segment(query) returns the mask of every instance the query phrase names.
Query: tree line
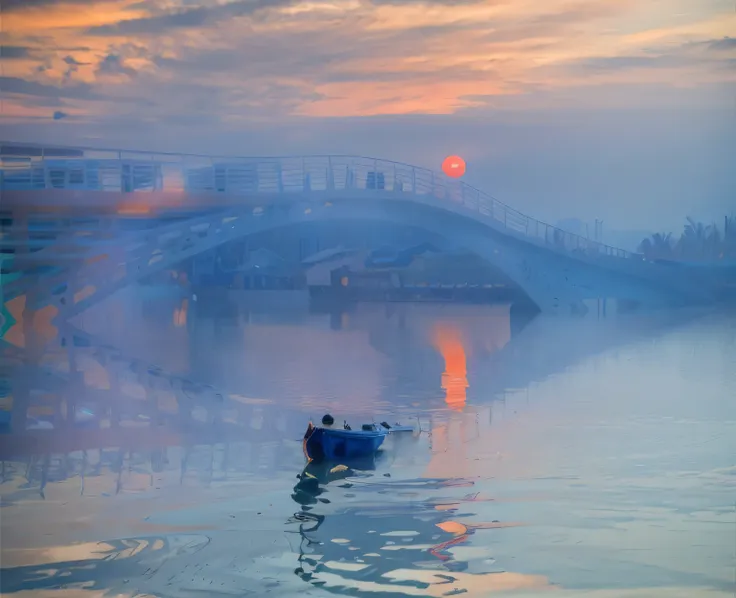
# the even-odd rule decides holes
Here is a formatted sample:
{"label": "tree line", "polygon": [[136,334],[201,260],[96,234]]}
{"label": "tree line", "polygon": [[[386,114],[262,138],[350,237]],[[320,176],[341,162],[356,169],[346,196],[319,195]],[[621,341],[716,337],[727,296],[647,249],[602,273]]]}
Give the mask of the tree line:
{"label": "tree line", "polygon": [[708,261],[736,259],[736,216],[726,216],[721,230],[716,224],[706,225],[688,217],[682,233],[679,237],[674,237],[672,233],[656,233],[642,241],[637,248],[647,259],[677,260],[684,261]]}

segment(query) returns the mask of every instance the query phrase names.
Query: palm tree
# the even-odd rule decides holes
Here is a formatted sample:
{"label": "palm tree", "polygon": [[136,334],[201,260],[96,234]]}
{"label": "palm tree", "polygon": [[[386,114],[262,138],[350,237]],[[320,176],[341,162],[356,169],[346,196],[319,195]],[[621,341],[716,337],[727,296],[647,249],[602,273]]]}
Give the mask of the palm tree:
{"label": "palm tree", "polygon": [[643,240],[637,250],[648,259],[678,259],[686,261],[695,261],[729,259],[736,258],[736,216],[725,217],[723,235],[716,224],[706,225],[689,217],[680,238],[674,243],[671,233],[664,234],[657,233]]}
{"label": "palm tree", "polygon": [[648,259],[673,259],[673,250],[672,233],[655,233],[649,238],[644,239],[638,246],[638,251],[643,254]]}
{"label": "palm tree", "polygon": [[705,234],[703,223],[696,223],[692,218],[688,217],[688,224],[685,225],[684,230],[677,243],[677,252],[679,257],[687,259],[692,259],[698,257],[701,251]]}
{"label": "palm tree", "polygon": [[713,249],[718,246],[720,238],[720,233],[715,225],[707,226],[688,217],[688,224],[686,224],[682,235],[678,241],[676,248],[678,256],[682,259],[689,260],[700,260],[717,257],[718,252]]}
{"label": "palm tree", "polygon": [[726,216],[724,220],[724,233],[722,241],[722,253],[724,258],[736,259],[736,216],[729,216],[731,217]]}
{"label": "palm tree", "polygon": [[706,258],[713,259],[719,259],[723,257],[723,243],[720,232],[716,225],[714,224],[706,228],[706,244],[705,246]]}

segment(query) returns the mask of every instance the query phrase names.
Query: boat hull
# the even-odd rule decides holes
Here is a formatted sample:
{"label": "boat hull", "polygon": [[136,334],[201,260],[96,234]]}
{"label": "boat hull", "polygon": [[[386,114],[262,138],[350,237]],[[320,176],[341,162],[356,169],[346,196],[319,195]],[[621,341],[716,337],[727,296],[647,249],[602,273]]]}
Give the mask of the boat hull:
{"label": "boat hull", "polygon": [[315,428],[306,440],[306,450],[308,457],[316,461],[320,461],[326,459],[339,461],[367,457],[375,454],[383,443],[387,435],[387,431],[377,430],[368,431],[360,430],[337,430],[321,428]]}

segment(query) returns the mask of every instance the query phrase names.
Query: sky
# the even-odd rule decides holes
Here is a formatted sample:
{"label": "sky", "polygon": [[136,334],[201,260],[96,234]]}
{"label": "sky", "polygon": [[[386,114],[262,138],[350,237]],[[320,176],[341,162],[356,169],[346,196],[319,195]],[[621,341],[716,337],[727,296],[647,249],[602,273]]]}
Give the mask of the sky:
{"label": "sky", "polygon": [[246,155],[355,154],[392,159],[437,169],[447,154],[460,154],[468,161],[467,181],[533,216],[551,221],[569,217],[604,220],[609,227],[680,231],[688,214],[711,222],[736,209],[736,5],[729,0],[135,0],[1,0],[0,139],[138,149]]}

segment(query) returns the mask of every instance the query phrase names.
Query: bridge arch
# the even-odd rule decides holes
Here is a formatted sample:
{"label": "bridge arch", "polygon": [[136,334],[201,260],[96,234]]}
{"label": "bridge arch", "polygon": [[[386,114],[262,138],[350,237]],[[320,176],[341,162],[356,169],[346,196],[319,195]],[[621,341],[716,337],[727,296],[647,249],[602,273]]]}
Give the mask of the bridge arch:
{"label": "bridge arch", "polygon": [[440,207],[417,203],[412,201],[380,198],[370,201],[312,197],[304,200],[270,204],[264,207],[252,204],[207,215],[181,225],[177,229],[150,234],[148,242],[127,253],[125,263],[112,272],[105,260],[76,272],[67,284],[67,290],[59,296],[60,312],[71,318],[117,290],[143,278],[230,241],[292,225],[318,221],[340,223],[345,221],[384,222],[415,227],[457,243],[496,266],[512,279],[543,312],[576,311],[587,299],[627,296],[650,302],[663,301],[662,290],[641,280],[545,249],[501,233],[472,218]]}

